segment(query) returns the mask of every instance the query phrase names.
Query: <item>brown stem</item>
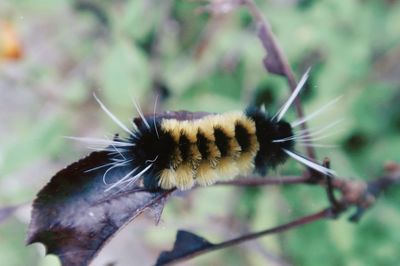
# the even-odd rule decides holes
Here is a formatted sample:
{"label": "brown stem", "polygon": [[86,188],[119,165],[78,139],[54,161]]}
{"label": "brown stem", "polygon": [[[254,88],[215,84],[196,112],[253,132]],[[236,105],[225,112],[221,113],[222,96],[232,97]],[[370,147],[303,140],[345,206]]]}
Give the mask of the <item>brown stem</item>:
{"label": "brown stem", "polygon": [[198,250],[179,257],[173,259],[162,265],[169,265],[188,260],[201,255],[205,253],[229,247],[235,245],[261,237],[271,234],[280,233],[288,230],[294,228],[317,221],[322,219],[331,217],[331,212],[330,208],[328,208],[311,215],[305,216],[288,223],[279,226],[253,233],[248,234],[240,237],[229,240],[221,243],[208,245]]}
{"label": "brown stem", "polygon": [[[336,212],[338,214],[343,210],[344,206],[338,202],[335,196],[334,191],[333,179],[332,176],[328,175],[326,175],[325,178],[325,183],[328,199],[330,203],[333,215],[335,216]],[[330,160],[327,158],[325,158],[323,164],[323,166],[329,169],[330,167]]]}
{"label": "brown stem", "polygon": [[285,224],[272,228],[260,231],[260,232],[253,233],[220,243],[213,246],[212,250],[223,248],[234,245],[260,237],[270,234],[276,233],[280,233],[286,231],[290,229],[314,222],[321,219],[330,217],[331,211],[329,207],[323,210],[311,215],[305,216]]}
{"label": "brown stem", "polygon": [[[243,0],[243,2],[248,8],[255,21],[257,22],[259,30],[259,38],[263,46],[267,53],[267,56],[264,60],[264,65],[268,71],[285,76],[287,80],[292,92],[296,89],[297,83],[290,65],[287,58],[278,44],[271,29],[270,25],[254,2],[253,0]],[[303,113],[301,102],[299,96],[295,100],[295,109],[298,117],[303,119],[304,115],[304,111]],[[307,154],[311,159],[316,159],[314,147],[307,146],[306,148]],[[301,129],[307,132],[307,123],[301,124]],[[269,63],[273,61],[274,66]]]}
{"label": "brown stem", "polygon": [[308,184],[307,182],[309,178],[306,176],[284,176],[282,177],[271,178],[249,177],[237,178],[237,179],[225,181],[220,181],[215,184],[216,185],[221,185],[242,186],[259,186],[276,185],[280,185],[303,184]]}
{"label": "brown stem", "polygon": [[[215,244],[209,243],[206,239],[195,236],[196,241],[195,245],[187,250],[181,250],[183,243],[177,241],[185,241],[179,240],[178,235],[174,246],[174,250],[164,253],[164,257],[160,256],[162,262],[156,265],[168,265],[190,259],[206,253],[235,245],[261,237],[270,234],[278,233],[326,218],[336,218],[350,207],[354,206],[358,209],[350,218],[351,221],[358,221],[366,210],[375,202],[379,194],[391,187],[392,185],[400,183],[400,166],[394,163],[386,169],[388,173],[384,176],[375,179],[368,182],[351,180],[342,178],[328,179],[323,182],[313,183],[311,184],[324,184],[328,186],[328,194],[332,206],[311,215],[305,216],[288,223],[268,229],[254,233],[247,234],[221,243]],[[241,185],[262,185],[262,183],[269,184],[275,183],[278,179],[271,180],[250,178],[252,179],[242,179],[230,181],[219,182],[218,185]],[[288,176],[282,178],[286,184],[297,184],[302,183],[309,184],[307,177],[294,177]],[[339,200],[334,199],[333,188],[340,190],[342,194]],[[324,166],[329,168],[329,160],[324,160]],[[193,234],[191,234],[191,241],[193,241]]]}

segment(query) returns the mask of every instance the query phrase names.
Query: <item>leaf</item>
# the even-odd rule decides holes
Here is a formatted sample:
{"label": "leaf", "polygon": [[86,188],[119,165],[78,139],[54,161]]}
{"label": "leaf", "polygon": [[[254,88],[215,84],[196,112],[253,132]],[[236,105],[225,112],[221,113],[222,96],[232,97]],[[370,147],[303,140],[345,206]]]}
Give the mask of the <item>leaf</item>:
{"label": "leaf", "polygon": [[156,225],[158,225],[161,219],[161,216],[164,209],[165,204],[168,198],[166,197],[164,197],[150,207],[152,208],[148,210],[147,213],[154,221]]}
{"label": "leaf", "polygon": [[178,260],[185,259],[189,256],[192,256],[199,252],[214,246],[214,245],[209,242],[205,239],[190,232],[182,230],[178,230],[177,234],[173,249],[170,251],[165,251],[161,253],[157,260],[156,265],[157,266],[165,265],[172,262],[177,262]]}
{"label": "leaf", "polygon": [[279,49],[276,45],[273,34],[267,27],[265,24],[262,24],[259,29],[258,36],[267,53],[266,57],[263,59],[263,63],[268,72],[278,75],[286,76],[285,75],[285,66],[284,66],[280,57],[280,53],[278,49]]}
{"label": "leaf", "polygon": [[[108,186],[103,182],[103,176],[108,167],[93,169],[111,162],[111,158],[106,151],[92,152],[88,157],[74,163],[57,173],[52,179],[39,193],[33,204],[32,217],[29,227],[27,243],[42,242],[46,247],[47,253],[58,255],[63,265],[87,265],[116,231],[134,219],[146,209],[159,208],[159,203],[166,199],[172,191],[165,191],[149,192],[137,186],[126,190],[104,192]],[[112,170],[107,177],[107,181],[117,180],[132,170],[128,167],[120,167]]]}
{"label": "leaf", "polygon": [[101,76],[100,81],[102,85],[102,91],[107,100],[120,106],[132,107],[132,102],[131,100],[133,92],[135,98],[140,100],[148,91],[151,86],[151,77],[149,60],[146,54],[138,47],[133,43],[128,42],[123,39],[117,39],[110,48],[101,66]]}

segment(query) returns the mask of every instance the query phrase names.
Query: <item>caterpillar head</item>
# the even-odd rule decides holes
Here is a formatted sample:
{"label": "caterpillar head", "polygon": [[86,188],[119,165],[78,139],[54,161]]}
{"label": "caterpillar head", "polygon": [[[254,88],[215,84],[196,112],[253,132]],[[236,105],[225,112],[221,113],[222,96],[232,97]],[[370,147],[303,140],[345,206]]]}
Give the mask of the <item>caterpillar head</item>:
{"label": "caterpillar head", "polygon": [[[283,163],[287,160],[288,156],[285,150],[293,150],[295,143],[293,139],[293,131],[291,125],[287,122],[283,120],[280,121],[268,120],[269,128],[270,133],[264,131],[264,135],[266,135],[266,152],[271,155],[265,157],[266,162],[274,168],[279,164]],[[285,141],[279,141],[283,139]]]}
{"label": "caterpillar head", "polygon": [[[259,149],[255,159],[255,163],[256,169],[260,174],[265,175],[268,168],[274,168],[278,165],[285,162],[288,157],[284,150],[293,150],[294,146],[294,142],[291,138],[293,137],[293,133],[291,125],[287,122],[283,120],[277,121],[273,119],[260,109],[252,107],[246,110],[246,115],[254,121],[256,129],[256,134],[259,145]],[[282,139],[286,140],[288,141],[276,141]]]}
{"label": "caterpillar head", "polygon": [[[269,117],[265,112],[260,109],[247,109],[247,115],[255,121],[257,132],[257,138],[260,145],[260,149],[255,159],[256,170],[265,176],[267,167],[273,168],[282,163],[289,157],[317,171],[326,175],[334,175],[335,172],[322,166],[312,160],[301,155],[294,151],[294,141],[297,139],[307,140],[312,134],[307,135],[307,131],[299,136],[293,134],[293,128],[305,122],[322,111],[312,114],[308,117],[302,118],[290,124],[282,119],[285,114],[303,87],[308,77],[310,69],[308,69],[301,79],[291,95],[285,103],[273,117]],[[323,109],[339,100],[336,99],[321,109]],[[325,128],[333,127],[334,123]],[[319,130],[323,131],[324,129]]]}

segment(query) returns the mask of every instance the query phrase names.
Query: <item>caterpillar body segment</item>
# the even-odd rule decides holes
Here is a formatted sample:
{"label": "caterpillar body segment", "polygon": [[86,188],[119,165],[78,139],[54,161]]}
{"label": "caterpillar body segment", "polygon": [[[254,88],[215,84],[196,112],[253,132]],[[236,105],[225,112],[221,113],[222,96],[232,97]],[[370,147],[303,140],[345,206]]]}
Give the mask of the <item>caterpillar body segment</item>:
{"label": "caterpillar body segment", "polygon": [[[170,189],[176,187],[181,190],[191,189],[195,184],[205,186],[212,184],[221,179],[232,178],[239,174],[247,174],[254,171],[264,174],[268,168],[273,168],[286,160],[289,156],[284,150],[292,150],[294,145],[293,140],[282,142],[274,142],[274,140],[288,138],[293,136],[290,124],[284,121],[274,121],[264,112],[257,108],[250,108],[243,112],[233,112],[221,114],[193,113],[184,111],[180,112],[169,112],[151,117],[139,118],[134,120],[137,128],[126,141],[134,145],[123,151],[124,157],[130,159],[133,168],[139,166],[143,168],[151,164],[152,165],[143,175],[144,186],[151,189]],[[143,119],[147,119],[150,123],[144,123]]]}

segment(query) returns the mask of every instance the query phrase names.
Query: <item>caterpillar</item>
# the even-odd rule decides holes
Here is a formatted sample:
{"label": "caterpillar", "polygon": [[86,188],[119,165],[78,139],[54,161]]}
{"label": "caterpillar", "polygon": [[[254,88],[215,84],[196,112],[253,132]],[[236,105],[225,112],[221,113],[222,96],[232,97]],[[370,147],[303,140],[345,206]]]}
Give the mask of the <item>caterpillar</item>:
{"label": "caterpillar", "polygon": [[135,104],[140,116],[132,121],[133,129],[129,129],[111,113],[99,99],[95,96],[101,107],[129,136],[125,138],[116,135],[107,149],[113,158],[113,162],[100,167],[109,167],[104,173],[103,182],[107,184],[107,174],[114,168],[130,166],[131,171],[109,186],[107,190],[123,185],[134,183],[141,178],[146,189],[173,189],[186,190],[191,188],[195,185],[208,186],[221,179],[229,178],[254,172],[265,175],[268,169],[273,168],[283,163],[290,157],[323,174],[334,175],[333,171],[322,166],[295,151],[295,142],[299,141],[305,145],[310,145],[310,137],[317,136],[332,127],[334,123],[312,133],[301,131],[294,134],[294,128],[319,114],[324,109],[337,101],[336,99],[317,112],[291,123],[285,121],[283,117],[307,80],[308,72],[306,72],[289,98],[274,116],[270,116],[264,108],[250,107],[243,111],[231,112],[220,114],[182,111],[176,112],[167,112],[145,116],[136,102]]}

